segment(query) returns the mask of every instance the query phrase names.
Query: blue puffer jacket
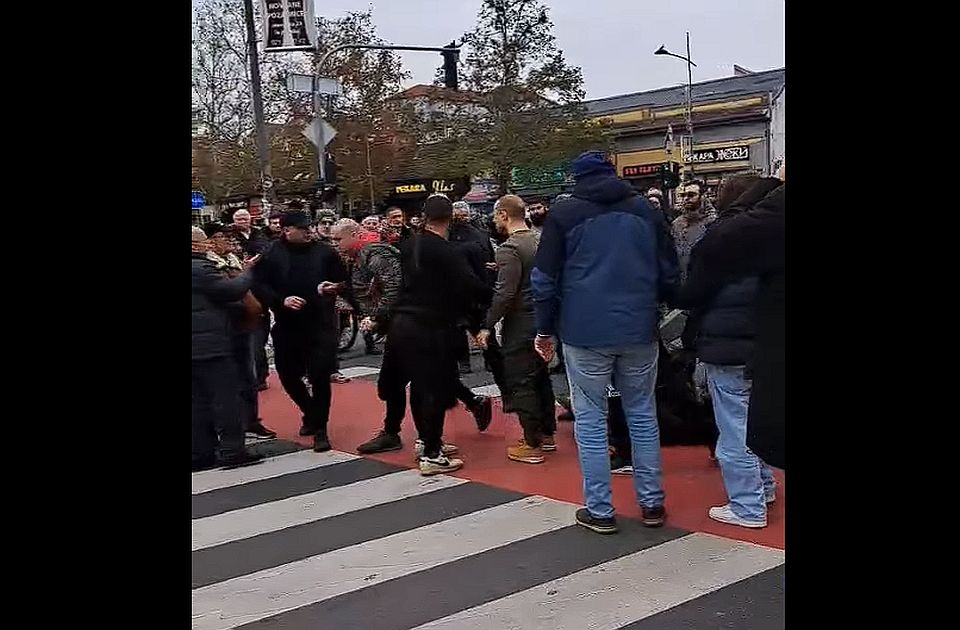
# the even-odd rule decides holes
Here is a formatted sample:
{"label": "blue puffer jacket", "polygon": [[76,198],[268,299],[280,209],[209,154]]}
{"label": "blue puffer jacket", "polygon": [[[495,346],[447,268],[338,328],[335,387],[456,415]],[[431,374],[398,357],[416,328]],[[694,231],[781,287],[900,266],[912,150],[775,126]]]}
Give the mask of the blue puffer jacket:
{"label": "blue puffer jacket", "polygon": [[702,362],[720,365],[747,365],[752,357],[755,333],[755,302],[758,285],[758,277],[746,277],[726,285],[721,289],[702,313],[696,343],[696,353]]}
{"label": "blue puffer jacket", "polygon": [[556,203],[548,213],[531,276],[531,283],[535,304],[538,333],[559,336],[563,342],[582,347],[597,347],[649,343],[656,340],[657,302],[669,299],[676,287],[679,275],[676,251],[663,214],[653,208],[627,184],[617,178],[613,167],[598,153],[586,153],[575,160],[572,168],[576,183],[572,197]]}

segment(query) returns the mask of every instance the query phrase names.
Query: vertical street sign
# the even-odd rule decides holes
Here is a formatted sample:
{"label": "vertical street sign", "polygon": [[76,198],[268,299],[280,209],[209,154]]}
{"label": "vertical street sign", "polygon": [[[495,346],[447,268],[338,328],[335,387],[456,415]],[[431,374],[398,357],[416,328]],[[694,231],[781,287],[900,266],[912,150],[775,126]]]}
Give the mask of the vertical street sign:
{"label": "vertical street sign", "polygon": [[314,4],[312,0],[261,0],[261,13],[263,24],[263,52],[279,52],[315,49],[317,40],[316,25],[314,14]]}

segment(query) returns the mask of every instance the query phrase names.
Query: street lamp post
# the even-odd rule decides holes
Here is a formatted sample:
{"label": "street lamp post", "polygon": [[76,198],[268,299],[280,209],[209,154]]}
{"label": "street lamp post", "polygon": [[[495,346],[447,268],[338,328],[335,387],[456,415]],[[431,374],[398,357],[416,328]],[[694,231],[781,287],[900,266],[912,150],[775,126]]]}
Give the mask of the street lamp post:
{"label": "street lamp post", "polygon": [[[686,31],[686,56],[676,54],[669,52],[663,44],[653,53],[656,55],[664,55],[671,56],[686,61],[688,70],[687,99],[686,126],[689,139],[689,155],[693,155],[693,143],[692,96],[692,67],[697,65],[691,60],[690,47],[690,34]],[[689,165],[690,173],[693,174],[693,162]]]}

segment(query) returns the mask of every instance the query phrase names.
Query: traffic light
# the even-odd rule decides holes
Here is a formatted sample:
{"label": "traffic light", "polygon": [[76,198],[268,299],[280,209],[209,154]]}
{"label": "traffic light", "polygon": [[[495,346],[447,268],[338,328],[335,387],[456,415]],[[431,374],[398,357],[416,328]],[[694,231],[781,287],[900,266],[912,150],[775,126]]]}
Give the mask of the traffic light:
{"label": "traffic light", "polygon": [[[441,52],[443,60],[444,84],[448,89],[458,90],[458,67],[459,50],[445,50]],[[453,49],[456,46],[455,41],[446,46]]]}
{"label": "traffic light", "polygon": [[679,169],[679,164],[671,162],[666,164],[661,164],[660,169],[660,175],[664,190],[665,189],[674,189],[678,187],[680,182]]}

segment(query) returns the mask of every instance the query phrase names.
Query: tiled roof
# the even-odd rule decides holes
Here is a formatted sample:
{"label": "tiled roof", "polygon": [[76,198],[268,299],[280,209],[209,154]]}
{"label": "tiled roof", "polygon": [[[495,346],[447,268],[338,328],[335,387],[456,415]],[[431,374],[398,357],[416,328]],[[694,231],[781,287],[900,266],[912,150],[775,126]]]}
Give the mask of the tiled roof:
{"label": "tiled roof", "polygon": [[[741,98],[756,94],[777,93],[785,82],[785,68],[744,75],[722,78],[693,84],[693,102],[699,104]],[[661,108],[681,105],[686,103],[686,85],[680,85],[671,87],[586,101],[584,103],[589,113],[593,115],[611,114],[639,109]]]}

